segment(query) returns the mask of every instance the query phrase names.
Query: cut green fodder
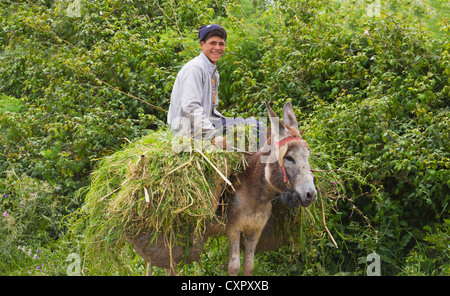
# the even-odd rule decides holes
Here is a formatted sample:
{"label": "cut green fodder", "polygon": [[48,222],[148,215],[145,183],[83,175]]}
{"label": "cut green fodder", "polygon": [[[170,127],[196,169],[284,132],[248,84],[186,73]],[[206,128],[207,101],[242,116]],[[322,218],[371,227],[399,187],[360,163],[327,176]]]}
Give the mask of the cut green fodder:
{"label": "cut green fodder", "polygon": [[187,152],[176,152],[179,142],[190,143],[190,139],[175,138],[168,129],[160,129],[149,134],[125,149],[102,160],[97,170],[93,171],[91,185],[87,194],[84,210],[88,215],[86,234],[86,242],[87,256],[94,260],[101,251],[118,253],[128,238],[129,240],[141,232],[153,233],[153,240],[161,237],[173,243],[190,244],[201,238],[206,224],[214,222],[224,223],[223,219],[216,212],[223,191],[229,183],[228,179],[231,174],[240,170],[245,159],[241,153],[228,151],[224,152],[216,149],[197,149],[195,145],[188,145]]}

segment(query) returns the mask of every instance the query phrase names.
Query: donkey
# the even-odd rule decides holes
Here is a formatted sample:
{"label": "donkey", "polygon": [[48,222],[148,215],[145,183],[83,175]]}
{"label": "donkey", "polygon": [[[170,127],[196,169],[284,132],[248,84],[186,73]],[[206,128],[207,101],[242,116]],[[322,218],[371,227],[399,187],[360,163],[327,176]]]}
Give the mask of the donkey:
{"label": "donkey", "polygon": [[[192,244],[186,257],[181,246],[167,246],[162,238],[156,243],[149,243],[151,236],[144,231],[131,240],[135,251],[148,262],[148,273],[152,265],[166,268],[168,274],[174,274],[173,267],[183,260],[187,263],[199,260],[205,243],[209,237],[227,234],[229,245],[229,256],[228,271],[229,275],[237,275],[240,270],[240,248],[244,247],[243,275],[252,275],[254,268],[254,253],[259,250],[264,251],[275,250],[285,242],[276,239],[277,233],[277,217],[271,217],[271,212],[277,215],[278,211],[272,209],[272,204],[279,208],[279,203],[293,207],[301,206],[306,207],[316,200],[317,194],[308,162],[310,151],[308,144],[302,139],[291,103],[286,103],[283,109],[284,125],[266,101],[271,124],[271,134],[263,148],[250,157],[248,166],[232,180],[233,187],[235,191],[231,196],[226,207],[226,224],[225,229],[219,224],[206,225],[204,237]],[[258,245],[261,235],[265,236]]]}
{"label": "donkey", "polygon": [[[306,207],[316,200],[317,194],[310,169],[309,160],[310,150],[308,144],[302,139],[291,103],[286,103],[283,109],[284,125],[266,101],[266,106],[269,114],[271,126],[271,135],[264,147],[250,158],[249,165],[246,169],[236,177],[234,183],[236,191],[231,198],[227,211],[226,233],[229,244],[229,256],[228,271],[229,275],[237,275],[240,269],[240,249],[241,237],[244,246],[243,275],[252,275],[254,268],[254,254],[262,232],[272,212],[272,200],[280,195],[283,202],[294,206],[300,204]],[[290,194],[282,194],[286,191]]]}

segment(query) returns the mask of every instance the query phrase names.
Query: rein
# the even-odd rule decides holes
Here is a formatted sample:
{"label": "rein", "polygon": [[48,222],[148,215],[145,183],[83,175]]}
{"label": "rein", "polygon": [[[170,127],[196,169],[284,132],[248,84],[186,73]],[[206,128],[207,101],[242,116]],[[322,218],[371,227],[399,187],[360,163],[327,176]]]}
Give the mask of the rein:
{"label": "rein", "polygon": [[[288,143],[292,141],[301,140],[301,137],[287,137],[278,142],[274,142],[276,149],[278,150],[282,147]],[[288,184],[288,180],[286,170],[284,163],[280,164],[280,160],[279,163],[283,173],[283,179],[286,186]],[[284,154],[287,152],[285,151],[284,150],[283,156],[284,158]]]}

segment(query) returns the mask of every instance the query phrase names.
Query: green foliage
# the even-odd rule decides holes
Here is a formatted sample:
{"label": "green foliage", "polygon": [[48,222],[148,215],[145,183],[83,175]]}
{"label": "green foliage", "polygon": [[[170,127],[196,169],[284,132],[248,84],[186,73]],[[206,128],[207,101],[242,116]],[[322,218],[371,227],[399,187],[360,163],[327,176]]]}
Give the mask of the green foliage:
{"label": "green foliage", "polygon": [[23,243],[32,239],[44,237],[43,241],[53,238],[57,238],[59,221],[62,217],[57,208],[57,203],[59,187],[53,189],[50,185],[38,180],[29,177],[25,175],[19,177],[13,172],[7,172],[7,178],[1,180],[1,196],[3,215],[6,219],[7,224],[1,224],[7,227],[8,233],[15,234],[10,236],[19,243]]}
{"label": "green foliage", "polygon": [[[61,223],[64,213],[64,205],[70,206],[73,201],[67,202],[62,195],[59,187],[55,187],[47,183],[24,175],[19,176],[13,171],[9,171],[5,179],[0,179],[0,206],[2,213],[0,224],[1,239],[0,244],[0,270],[1,274],[18,275],[38,275],[43,274],[52,275],[63,274],[61,267],[66,264],[60,264],[69,248],[60,244],[65,229]],[[57,250],[61,252],[52,253]]]}
{"label": "green foliage", "polygon": [[[165,121],[173,82],[181,66],[199,52],[196,36],[198,27],[206,23],[221,23],[228,31],[226,53],[219,63],[221,82],[219,93],[221,111],[228,116],[265,116],[264,99],[269,100],[278,113],[287,99],[293,103],[306,139],[313,150],[311,160],[318,181],[325,217],[318,217],[314,208],[304,216],[314,221],[302,230],[303,248],[292,253],[289,248],[258,256],[266,263],[257,263],[264,274],[365,274],[365,256],[373,251],[381,255],[382,274],[421,275],[449,274],[448,229],[450,190],[449,112],[450,78],[449,1],[349,0],[308,1],[304,0],[254,1],[247,0],[173,1],[80,1],[80,16],[70,16],[66,10],[73,1],[9,1],[0,3],[0,173],[1,213],[8,212],[0,224],[2,246],[0,272],[10,274],[25,274],[31,259],[18,249],[18,241],[29,249],[60,250],[65,256],[77,245],[83,246],[83,219],[78,217],[85,193],[79,189],[89,185],[89,175],[100,160],[156,128],[158,120]],[[223,274],[224,255],[219,250],[224,242],[210,242],[209,264],[202,271],[197,265],[184,267],[184,274]],[[130,253],[128,265],[137,274],[143,274],[142,261]],[[79,229],[63,240],[55,235],[76,225]],[[42,206],[33,209],[20,206],[25,198]],[[44,274],[64,274],[63,268],[55,267]],[[111,274],[121,274],[111,266]],[[36,199],[30,200],[30,193],[36,193]],[[335,248],[332,237],[340,249]]]}

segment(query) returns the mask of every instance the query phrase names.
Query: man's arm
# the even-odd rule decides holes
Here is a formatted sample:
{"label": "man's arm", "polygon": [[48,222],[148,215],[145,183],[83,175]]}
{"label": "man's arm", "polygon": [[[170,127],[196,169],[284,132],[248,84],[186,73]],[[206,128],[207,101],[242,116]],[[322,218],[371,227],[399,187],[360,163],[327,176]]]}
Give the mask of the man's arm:
{"label": "man's arm", "polygon": [[180,88],[182,91],[178,94],[180,97],[181,107],[186,117],[190,120],[191,124],[194,128],[194,134],[201,129],[202,135],[218,135],[213,125],[206,114],[205,115],[203,96],[203,81],[201,69],[195,65],[184,70],[179,77],[180,81]]}

